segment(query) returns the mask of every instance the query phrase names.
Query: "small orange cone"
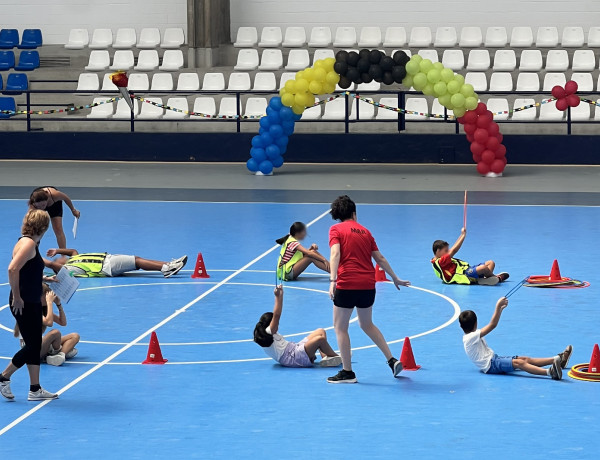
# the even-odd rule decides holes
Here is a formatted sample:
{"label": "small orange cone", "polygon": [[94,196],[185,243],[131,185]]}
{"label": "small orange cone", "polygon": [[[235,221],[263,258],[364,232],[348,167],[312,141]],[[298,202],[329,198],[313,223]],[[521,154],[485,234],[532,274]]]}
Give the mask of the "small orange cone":
{"label": "small orange cone", "polygon": [[411,344],[409,337],[405,337],[404,343],[400,360],[403,366],[403,370],[411,371],[415,371],[421,368],[421,366],[416,364]]}
{"label": "small orange cone", "polygon": [[595,344],[588,368],[588,372],[600,374],[600,349],[598,344]]}
{"label": "small orange cone", "polygon": [[562,279],[558,263],[559,262],[555,259],[553,263],[550,275],[550,281],[562,281]]}
{"label": "small orange cone", "polygon": [[194,271],[191,276],[191,278],[210,278],[206,270],[205,265],[203,258],[202,253],[198,253],[197,259]]}
{"label": "small orange cone", "polygon": [[152,331],[147,357],[141,364],[165,364],[168,360],[163,358],[160,347],[157,337],[156,332]]}
{"label": "small orange cone", "polygon": [[388,279],[387,279],[385,271],[378,265],[376,265],[375,270],[376,271],[375,276],[376,282],[385,282],[390,280]]}

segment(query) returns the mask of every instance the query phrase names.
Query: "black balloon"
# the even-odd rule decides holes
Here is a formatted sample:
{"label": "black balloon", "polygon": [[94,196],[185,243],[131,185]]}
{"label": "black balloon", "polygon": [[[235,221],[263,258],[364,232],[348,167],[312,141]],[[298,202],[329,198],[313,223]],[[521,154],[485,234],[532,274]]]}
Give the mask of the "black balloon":
{"label": "black balloon", "polygon": [[368,60],[370,56],[370,50],[366,49],[362,49],[359,51],[359,55],[361,59],[366,59]]}
{"label": "black balloon", "polygon": [[392,72],[385,72],[383,75],[383,80],[382,80],[385,85],[390,85],[394,83],[394,79],[392,75]]}
{"label": "black balloon", "polygon": [[392,70],[392,69],[396,63],[395,62],[392,58],[388,56],[384,56],[381,60],[379,64],[384,71],[388,71]]}
{"label": "black balloon", "polygon": [[368,72],[369,69],[371,64],[370,64],[368,60],[366,59],[361,58],[358,62],[356,66],[356,67],[359,72],[359,73],[363,73]]}
{"label": "black balloon", "polygon": [[337,52],[335,56],[336,61],[341,62],[346,62],[348,57],[348,52],[344,50],[341,50]]}
{"label": "black balloon", "polygon": [[408,55],[403,51],[399,50],[394,53],[393,58],[396,63],[400,65],[405,65],[410,59]]}
{"label": "black balloon", "polygon": [[401,83],[402,81],[406,76],[406,70],[404,66],[396,65],[398,66],[393,67],[392,71],[391,72],[393,79],[396,83]]}
{"label": "black balloon", "polygon": [[348,53],[347,62],[349,66],[357,67],[356,66],[360,58],[359,57],[358,53],[357,53],[353,51]]}
{"label": "black balloon", "polygon": [[346,62],[338,61],[334,64],[333,68],[335,72],[341,76],[344,76],[348,70],[348,65]]}
{"label": "black balloon", "polygon": [[382,58],[382,54],[381,51],[377,50],[372,50],[370,53],[369,57],[369,61],[373,64],[378,64]]}
{"label": "black balloon", "polygon": [[346,75],[347,79],[354,82],[359,79],[360,79],[360,74],[357,69],[353,67],[349,67],[347,72]]}
{"label": "black balloon", "polygon": [[361,76],[361,80],[365,83],[370,83],[374,80],[373,79],[369,73],[362,73]]}
{"label": "black balloon", "polygon": [[380,82],[383,76],[383,72],[381,68],[378,64],[374,64],[370,66],[369,70],[369,74],[373,79]]}
{"label": "black balloon", "polygon": [[341,76],[339,81],[338,84],[341,88],[346,89],[350,87],[351,83],[352,83],[350,79],[345,76]]}

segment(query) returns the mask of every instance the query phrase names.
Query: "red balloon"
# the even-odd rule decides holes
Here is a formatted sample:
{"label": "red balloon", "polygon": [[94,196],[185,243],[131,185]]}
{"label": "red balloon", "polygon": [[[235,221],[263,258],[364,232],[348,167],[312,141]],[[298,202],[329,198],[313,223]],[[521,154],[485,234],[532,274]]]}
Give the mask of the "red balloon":
{"label": "red balloon", "polygon": [[551,91],[552,96],[557,99],[561,99],[563,98],[567,95],[565,91],[561,86],[557,85],[553,87]]}
{"label": "red balloon", "polygon": [[481,155],[485,150],[486,149],[484,144],[477,142],[473,142],[470,147],[470,151],[475,155]]}
{"label": "red balloon", "polygon": [[497,135],[496,133],[496,137],[499,141],[500,142],[502,143],[503,141],[503,137],[502,133],[498,133]]}
{"label": "red balloon", "polygon": [[482,161],[477,164],[477,172],[482,175],[484,176],[488,173],[490,172],[490,166]]}
{"label": "red balloon", "polygon": [[498,174],[502,173],[505,167],[504,161],[497,159],[492,162],[492,163],[490,167],[491,171],[497,174]]}
{"label": "red balloon", "polygon": [[481,156],[479,155],[475,155],[475,154],[472,156],[475,163],[479,163],[481,160]]}
{"label": "red balloon", "polygon": [[494,136],[489,136],[485,144],[487,149],[493,151],[491,152],[496,152],[500,144],[499,140]]}
{"label": "red balloon", "polygon": [[487,129],[489,126],[493,121],[493,116],[486,113],[486,114],[479,116],[477,120],[477,127]]}
{"label": "red balloon", "polygon": [[477,116],[478,116],[475,110],[468,110],[463,117],[465,121],[465,123],[475,123],[477,120]]}
{"label": "red balloon", "polygon": [[573,94],[572,94],[566,97],[567,102],[570,107],[576,107],[580,104],[581,100],[580,99],[577,95]]}
{"label": "red balloon", "polygon": [[477,107],[475,110],[476,114],[478,115],[482,115],[486,113],[487,109],[487,107],[485,103],[481,102],[479,102]]}
{"label": "red balloon", "polygon": [[491,164],[495,159],[495,153],[490,150],[485,150],[481,155],[482,162],[491,165]]}
{"label": "red balloon", "polygon": [[565,91],[566,95],[571,95],[575,93],[578,89],[578,85],[576,81],[571,80],[565,83]]}
{"label": "red balloon", "polygon": [[506,154],[506,147],[502,144],[500,144],[496,150],[495,153],[496,158],[504,159]]}
{"label": "red balloon", "polygon": [[486,129],[478,128],[474,133],[474,137],[475,141],[480,142],[478,143],[484,144],[487,140],[489,136],[487,131]]}
{"label": "red balloon", "polygon": [[566,98],[562,98],[564,99],[558,99],[556,102],[556,106],[557,110],[563,111],[567,110],[568,107],[568,103]]}
{"label": "red balloon", "polygon": [[507,163],[507,159],[505,157],[502,159],[503,161],[506,168]]}
{"label": "red balloon", "polygon": [[488,133],[490,136],[496,136],[499,132],[499,125],[495,122],[491,121],[493,122],[487,127]]}
{"label": "red balloon", "polygon": [[474,134],[477,128],[476,124],[472,123],[468,123],[464,125],[464,130],[466,134]]}
{"label": "red balloon", "polygon": [[472,134],[467,134],[466,137],[469,143],[470,143],[474,142],[474,138]]}

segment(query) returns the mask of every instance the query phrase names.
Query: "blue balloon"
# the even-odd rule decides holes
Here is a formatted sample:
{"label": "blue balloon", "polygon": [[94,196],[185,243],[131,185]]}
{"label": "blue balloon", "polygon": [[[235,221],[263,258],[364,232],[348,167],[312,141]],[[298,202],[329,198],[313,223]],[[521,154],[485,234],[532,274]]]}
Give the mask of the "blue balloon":
{"label": "blue balloon", "polygon": [[288,122],[284,122],[282,126],[283,127],[283,131],[285,136],[289,136],[293,134],[294,130],[294,122],[292,121],[286,121]]}
{"label": "blue balloon", "polygon": [[286,106],[282,107],[279,113],[279,115],[282,121],[286,121],[293,120],[294,118],[294,114],[292,109]]}
{"label": "blue balloon", "polygon": [[278,146],[274,144],[270,144],[265,150],[267,157],[271,160],[276,157],[282,155]]}
{"label": "blue balloon", "polygon": [[277,124],[281,124],[281,120],[280,116],[278,112],[268,107],[267,110],[267,116],[271,125]]}
{"label": "blue balloon", "polygon": [[269,107],[270,107],[277,111],[280,111],[283,106],[283,105],[281,101],[281,98],[278,96],[270,99],[269,103]]}
{"label": "blue balloon", "polygon": [[258,167],[261,173],[267,175],[271,173],[273,169],[273,165],[270,160],[266,160],[261,163]]}
{"label": "blue balloon", "polygon": [[263,128],[268,129],[271,125],[271,121],[268,116],[264,116],[260,118],[259,124],[261,128]]}
{"label": "blue balloon", "polygon": [[280,149],[287,146],[289,141],[289,138],[286,136],[282,136],[276,139],[275,138],[275,143]]}
{"label": "blue balloon", "polygon": [[259,164],[263,161],[267,159],[267,155],[264,148],[251,148],[250,153],[253,159]]}
{"label": "blue balloon", "polygon": [[266,134],[264,133],[269,133],[269,129],[268,128],[264,128],[262,127],[260,128],[259,129],[259,135]]}
{"label": "blue balloon", "polygon": [[263,133],[265,134],[261,134],[260,137],[262,144],[262,145],[258,147],[263,147],[265,148],[270,145],[273,144],[273,140],[272,136],[268,133]]}
{"label": "blue balloon", "polygon": [[283,136],[283,128],[282,126],[278,124],[273,124],[269,129],[269,134],[274,138],[272,139],[276,140],[282,136]]}
{"label": "blue balloon", "polygon": [[284,160],[282,156],[281,155],[277,157],[272,159],[271,160],[273,167],[278,168],[282,166],[284,162]]}
{"label": "blue balloon", "polygon": [[293,112],[293,120],[297,121],[301,119],[302,115],[303,114],[297,114]]}
{"label": "blue balloon", "polygon": [[247,162],[247,167],[249,171],[253,172],[257,172],[259,169],[259,164],[254,158],[250,158]]}
{"label": "blue balloon", "polygon": [[257,135],[253,137],[251,143],[253,147],[256,147],[261,148],[269,144],[266,144],[264,143],[261,135]]}

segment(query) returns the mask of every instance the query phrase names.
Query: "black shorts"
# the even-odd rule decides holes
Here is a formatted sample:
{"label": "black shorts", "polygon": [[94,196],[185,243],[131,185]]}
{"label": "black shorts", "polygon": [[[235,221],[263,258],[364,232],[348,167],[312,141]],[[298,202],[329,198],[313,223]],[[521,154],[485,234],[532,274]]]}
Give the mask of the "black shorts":
{"label": "black shorts", "polygon": [[54,203],[50,206],[47,207],[46,210],[51,218],[58,217],[62,217],[63,215],[63,202],[64,201],[60,200]]}
{"label": "black shorts", "polygon": [[352,290],[336,289],[334,297],[334,305],[341,308],[368,308],[373,306],[375,299],[376,291],[375,289],[369,290]]}

